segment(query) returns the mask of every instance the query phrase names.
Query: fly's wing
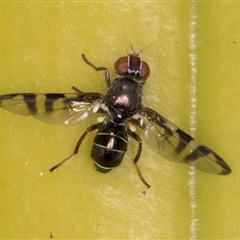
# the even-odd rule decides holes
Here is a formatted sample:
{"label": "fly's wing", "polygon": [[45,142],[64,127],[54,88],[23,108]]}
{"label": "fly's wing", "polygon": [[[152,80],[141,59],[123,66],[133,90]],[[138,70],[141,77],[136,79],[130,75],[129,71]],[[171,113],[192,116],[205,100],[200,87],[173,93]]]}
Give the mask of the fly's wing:
{"label": "fly's wing", "polygon": [[74,124],[79,122],[86,118],[89,112],[95,112],[99,111],[100,101],[102,99],[103,95],[99,93],[84,93],[79,90],[77,93],[67,93],[69,94],[59,93],[38,94],[32,93],[16,93],[4,95],[0,95],[0,107],[16,114],[26,116],[31,115],[42,121],[50,123],[59,124]]}
{"label": "fly's wing", "polygon": [[165,158],[177,162],[186,162],[197,169],[207,173],[225,175],[231,173],[231,169],[223,159],[219,155],[184,132],[171,123],[169,121],[153,110],[149,108],[143,108],[142,117],[139,125],[146,128],[145,137],[148,143],[152,149]]}

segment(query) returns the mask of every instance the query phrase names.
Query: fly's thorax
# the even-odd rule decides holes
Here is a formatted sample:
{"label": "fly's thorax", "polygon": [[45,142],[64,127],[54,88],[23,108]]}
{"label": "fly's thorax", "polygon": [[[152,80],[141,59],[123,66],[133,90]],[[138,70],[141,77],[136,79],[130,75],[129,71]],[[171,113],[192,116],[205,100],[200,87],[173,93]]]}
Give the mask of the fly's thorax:
{"label": "fly's thorax", "polygon": [[142,87],[140,84],[132,79],[124,77],[122,77],[114,80],[106,95],[105,103],[109,110],[110,114],[110,118],[113,122],[118,123],[124,123],[132,117],[137,111],[140,105],[141,105]]}

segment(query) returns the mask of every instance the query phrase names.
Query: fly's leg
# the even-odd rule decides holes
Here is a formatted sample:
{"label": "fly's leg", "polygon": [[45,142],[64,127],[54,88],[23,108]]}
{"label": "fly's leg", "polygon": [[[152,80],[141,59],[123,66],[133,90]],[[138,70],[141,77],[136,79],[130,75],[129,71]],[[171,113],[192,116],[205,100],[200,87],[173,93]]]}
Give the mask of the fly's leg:
{"label": "fly's leg", "polygon": [[97,71],[104,71],[105,80],[108,88],[109,86],[110,88],[111,82],[109,70],[105,67],[96,67],[93,63],[89,62],[87,58],[86,59],[85,54],[80,55],[82,56],[84,62],[86,63]]}
{"label": "fly's leg", "polygon": [[137,164],[138,161],[140,157],[142,150],[142,141],[140,137],[135,133],[133,132],[129,129],[127,129],[127,133],[134,139],[138,142],[138,148],[137,153],[135,157],[133,162],[134,162],[137,172],[142,182],[149,188],[150,188],[150,186],[147,181],[143,177],[138,165]]}
{"label": "fly's leg", "polygon": [[70,160],[77,154],[80,147],[83,141],[88,133],[101,127],[103,123],[99,123],[95,124],[86,129],[86,130],[82,135],[78,141],[72,154],[54,166],[48,171],[52,172],[65,163]]}
{"label": "fly's leg", "polygon": [[78,93],[81,94],[83,94],[83,92],[79,89],[74,86],[72,86],[72,89]]}

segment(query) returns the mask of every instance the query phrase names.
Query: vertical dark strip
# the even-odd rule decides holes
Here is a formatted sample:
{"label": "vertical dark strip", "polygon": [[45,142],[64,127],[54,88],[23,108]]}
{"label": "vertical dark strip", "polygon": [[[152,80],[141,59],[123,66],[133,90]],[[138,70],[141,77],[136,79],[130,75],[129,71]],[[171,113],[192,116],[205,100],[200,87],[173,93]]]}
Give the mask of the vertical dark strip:
{"label": "vertical dark strip", "polygon": [[23,96],[25,103],[26,101],[27,106],[31,113],[37,113],[36,98],[37,97],[36,94],[28,93],[30,94],[24,94]]}
{"label": "vertical dark strip", "polygon": [[193,139],[192,137],[181,130],[179,129],[177,129],[176,132],[179,136],[179,140],[180,140],[177,147],[176,148],[176,152],[180,153],[186,148],[190,141],[194,140]]}
{"label": "vertical dark strip", "polygon": [[64,94],[46,94],[45,108],[46,112],[51,111],[53,110],[53,106],[55,101],[61,98],[63,99],[65,98]]}

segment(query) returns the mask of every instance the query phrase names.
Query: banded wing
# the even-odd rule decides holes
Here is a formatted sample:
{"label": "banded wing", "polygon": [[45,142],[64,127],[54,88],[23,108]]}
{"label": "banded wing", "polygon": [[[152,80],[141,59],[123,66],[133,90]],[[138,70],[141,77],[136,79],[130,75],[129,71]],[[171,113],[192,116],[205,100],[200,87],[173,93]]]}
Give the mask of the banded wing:
{"label": "banded wing", "polygon": [[225,175],[231,173],[231,169],[223,159],[215,152],[199,142],[186,133],[181,130],[171,123],[169,121],[153,110],[149,108],[144,108],[142,113],[144,122],[146,127],[145,136],[150,147],[159,154],[165,158],[177,162],[186,162],[190,165],[195,167],[196,169],[207,173]]}
{"label": "banded wing", "polygon": [[19,115],[27,116],[31,115],[42,121],[50,123],[59,124],[74,124],[79,122],[86,118],[89,112],[93,111],[97,112],[99,107],[99,103],[103,96],[102,94],[98,93],[84,93],[77,89],[77,93],[49,93],[45,94],[25,93],[16,93],[4,95],[0,95],[0,106],[4,109]]}

